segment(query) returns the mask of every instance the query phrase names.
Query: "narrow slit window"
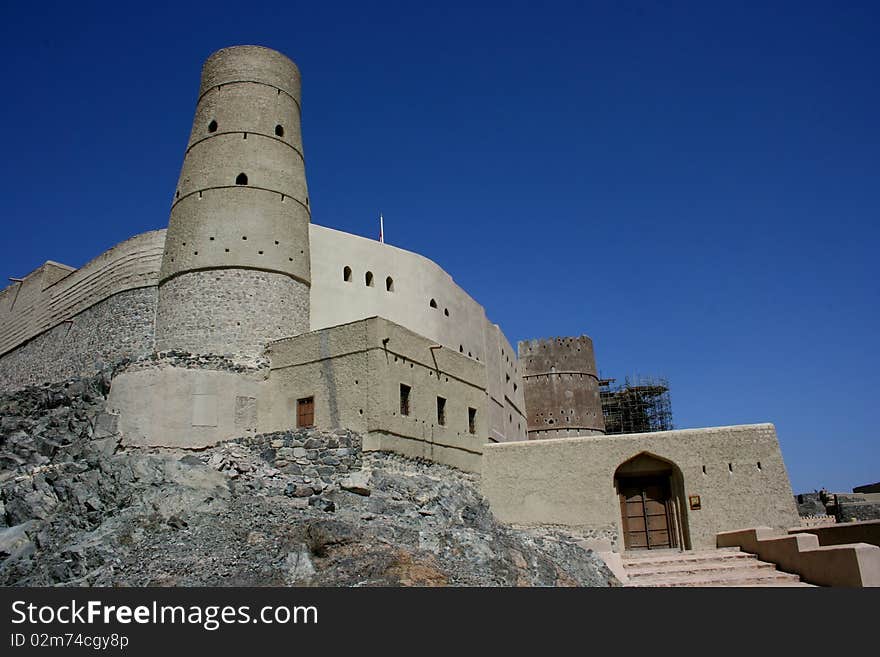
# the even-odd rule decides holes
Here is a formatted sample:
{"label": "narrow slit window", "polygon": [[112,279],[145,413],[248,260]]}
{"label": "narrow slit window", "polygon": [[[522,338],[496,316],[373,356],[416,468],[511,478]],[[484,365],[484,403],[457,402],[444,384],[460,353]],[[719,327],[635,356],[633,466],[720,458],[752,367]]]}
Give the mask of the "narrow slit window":
{"label": "narrow slit window", "polygon": [[372,272],[368,271],[367,271],[365,275],[365,285],[371,287],[375,286],[374,285],[374,277]]}
{"label": "narrow slit window", "polygon": [[209,133],[213,133],[217,131],[218,125],[217,121],[212,119],[208,126],[208,131]]}
{"label": "narrow slit window", "polygon": [[446,426],[446,399],[438,396],[437,399],[437,419],[438,425],[442,426]]}
{"label": "narrow slit window", "polygon": [[349,266],[345,266],[343,270],[343,278],[344,282],[351,282],[352,280],[352,271],[350,267]]}
{"label": "narrow slit window", "polygon": [[275,135],[279,137],[283,137],[284,135],[284,128],[280,124],[275,126]]}
{"label": "narrow slit window", "polygon": [[435,309],[439,307],[438,306],[437,303],[435,299],[431,299],[429,303],[429,305],[430,307]]}
{"label": "narrow slit window", "polygon": [[401,383],[400,386],[400,414],[403,416],[410,416],[410,405],[411,387]]}
{"label": "narrow slit window", "polygon": [[386,291],[391,292],[395,291],[394,290],[394,283],[393,278],[389,276],[389,277],[386,278]]}
{"label": "narrow slit window", "polygon": [[474,408],[468,407],[468,429],[470,434],[476,434],[476,422],[477,410]]}
{"label": "narrow slit window", "polygon": [[248,178],[246,174],[242,172],[236,177],[235,182],[236,185],[248,185]]}

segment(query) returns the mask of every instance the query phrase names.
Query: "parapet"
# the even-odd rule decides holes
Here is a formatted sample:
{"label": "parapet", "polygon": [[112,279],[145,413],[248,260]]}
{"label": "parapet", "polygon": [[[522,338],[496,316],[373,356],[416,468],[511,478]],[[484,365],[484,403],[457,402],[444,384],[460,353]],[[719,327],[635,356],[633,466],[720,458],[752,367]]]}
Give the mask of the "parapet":
{"label": "parapet", "polygon": [[301,77],[299,69],[294,62],[280,52],[262,46],[250,45],[241,45],[220,49],[208,57],[203,68],[200,91],[200,97],[213,88],[229,83],[254,81],[264,84],[268,84],[289,95],[299,102],[301,90]]}
{"label": "parapet", "polygon": [[520,341],[518,345],[519,359],[523,369],[523,376],[531,376],[542,374],[568,372],[584,374],[597,378],[597,371],[594,352],[593,343],[590,337],[584,335],[576,337],[558,337]]}

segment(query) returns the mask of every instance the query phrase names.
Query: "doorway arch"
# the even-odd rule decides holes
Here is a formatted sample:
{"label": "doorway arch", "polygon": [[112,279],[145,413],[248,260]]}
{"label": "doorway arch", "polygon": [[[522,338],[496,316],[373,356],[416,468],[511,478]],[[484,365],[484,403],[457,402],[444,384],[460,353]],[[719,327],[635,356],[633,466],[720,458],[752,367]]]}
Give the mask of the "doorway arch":
{"label": "doorway arch", "polygon": [[620,502],[624,550],[661,549],[689,549],[690,545],[684,502],[684,483],[681,471],[675,463],[647,452],[641,452],[621,464],[615,471],[614,483]]}

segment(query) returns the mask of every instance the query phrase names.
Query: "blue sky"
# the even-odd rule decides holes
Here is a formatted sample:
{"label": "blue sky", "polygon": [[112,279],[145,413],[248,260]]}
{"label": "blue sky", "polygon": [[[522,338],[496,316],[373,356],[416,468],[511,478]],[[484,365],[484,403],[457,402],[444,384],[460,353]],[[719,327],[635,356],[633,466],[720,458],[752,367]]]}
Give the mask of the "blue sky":
{"label": "blue sky", "polygon": [[749,3],[513,2],[495,5],[441,3],[217,2],[206,3],[7,3],[0,31],[4,91],[0,117],[5,128],[0,187],[4,240],[0,245],[0,276],[22,276],[49,258],[77,266],[133,234],[165,226],[193,113],[202,61],[219,47],[250,42],[279,49],[296,61],[303,74],[303,127],[313,222],[372,237],[383,211],[387,241],[434,259],[483,305],[511,339],[587,334],[593,338],[602,375],[663,375],[670,381],[676,427],[775,422],[794,490],[841,489],[880,480],[877,416],[880,395],[878,245],[880,234],[879,10],[876,3]]}

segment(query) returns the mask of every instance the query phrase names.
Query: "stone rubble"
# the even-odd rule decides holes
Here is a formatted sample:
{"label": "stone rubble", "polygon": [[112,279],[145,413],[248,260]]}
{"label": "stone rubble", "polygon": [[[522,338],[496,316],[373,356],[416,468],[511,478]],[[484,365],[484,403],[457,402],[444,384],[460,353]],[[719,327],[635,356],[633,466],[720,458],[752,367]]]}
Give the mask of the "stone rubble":
{"label": "stone rubble", "polygon": [[121,447],[114,416],[103,412],[111,374],[109,369],[93,377],[30,388],[0,397],[0,585],[9,586],[193,586],[197,585],[344,586],[619,586],[618,582],[595,553],[578,545],[578,537],[561,529],[524,530],[497,524],[479,490],[479,477],[431,462],[382,452],[362,453],[360,436],[350,431],[303,429],[238,438],[201,451]]}

